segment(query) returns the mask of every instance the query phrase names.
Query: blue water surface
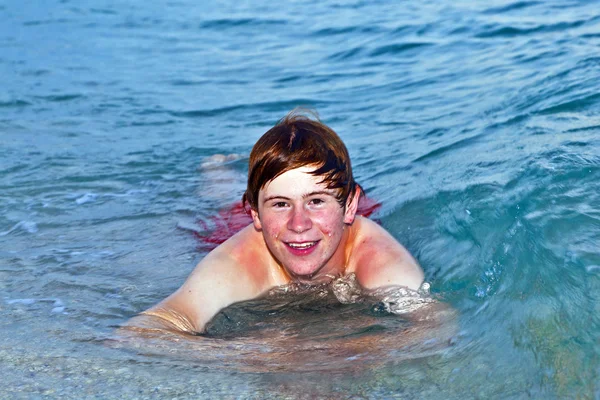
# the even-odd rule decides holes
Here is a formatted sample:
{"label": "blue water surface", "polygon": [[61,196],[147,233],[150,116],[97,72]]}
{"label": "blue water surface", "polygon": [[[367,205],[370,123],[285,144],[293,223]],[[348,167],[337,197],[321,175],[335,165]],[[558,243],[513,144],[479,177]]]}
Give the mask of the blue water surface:
{"label": "blue water surface", "polygon": [[[597,2],[578,0],[532,1],[335,1],[243,2],[60,0],[28,3],[7,0],[0,3],[0,365],[2,398],[336,398],[599,398],[600,310],[600,12]],[[181,345],[179,340],[151,342],[152,351],[110,346],[115,327],[174,291],[205,254],[190,230],[242,197],[250,147],[270,126],[296,106],[312,107],[346,141],[357,178],[369,195],[383,204],[376,217],[420,262],[434,293],[457,309],[460,332],[449,347],[429,353],[408,346],[391,348],[375,343],[340,360],[326,340],[308,348],[320,362],[294,355],[281,340],[276,351],[267,342],[209,339]],[[374,351],[382,363],[361,363],[361,355]],[[209,163],[216,154],[234,155],[218,165]]]}

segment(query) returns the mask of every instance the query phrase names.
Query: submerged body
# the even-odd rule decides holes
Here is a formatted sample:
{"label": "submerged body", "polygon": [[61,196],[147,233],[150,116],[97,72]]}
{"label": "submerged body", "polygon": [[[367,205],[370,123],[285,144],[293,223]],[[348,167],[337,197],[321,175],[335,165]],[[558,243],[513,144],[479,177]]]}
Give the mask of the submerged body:
{"label": "submerged body", "polygon": [[[256,298],[274,288],[294,282],[325,283],[354,272],[362,288],[371,289],[388,286],[404,286],[417,290],[423,281],[423,272],[409,252],[378,224],[366,218],[354,215],[358,194],[345,212],[332,195],[304,168],[285,172],[269,184],[261,195],[261,213],[253,213],[254,224],[248,226],[207,255],[198,265],[180,289],[160,303],[132,320],[129,324],[141,327],[159,327],[192,333],[202,332],[207,322],[223,308],[234,303]],[[291,194],[289,187],[294,182]]]}
{"label": "submerged body", "polygon": [[361,189],[353,180],[347,150],[337,135],[320,122],[291,115],[267,132],[254,147],[250,159],[248,187],[244,200],[250,204],[252,223],[209,253],[197,266],[179,290],[155,306],[129,321],[128,325],[141,328],[166,329],[189,333],[203,333],[208,322],[222,309],[234,303],[256,298],[276,287],[295,282],[314,284],[328,283],[337,278],[353,274],[362,288],[369,290],[390,286],[402,286],[417,290],[423,281],[423,272],[409,252],[377,223],[356,215]]}

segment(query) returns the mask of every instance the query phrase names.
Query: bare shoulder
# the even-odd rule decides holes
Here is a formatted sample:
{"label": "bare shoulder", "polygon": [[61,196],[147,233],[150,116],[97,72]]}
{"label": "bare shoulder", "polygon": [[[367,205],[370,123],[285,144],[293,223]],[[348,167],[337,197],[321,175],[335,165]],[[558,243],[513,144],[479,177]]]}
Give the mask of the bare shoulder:
{"label": "bare shoulder", "polygon": [[212,251],[202,260],[198,264],[180,288],[170,296],[131,321],[138,325],[144,321],[144,328],[153,325],[160,328],[191,333],[202,332],[206,324],[222,309],[234,303],[255,298],[267,290],[272,286],[268,278],[268,273],[266,269],[257,257],[258,253],[252,254],[256,247],[251,243],[256,237],[249,226]]}
{"label": "bare shoulder", "polygon": [[417,290],[423,282],[424,276],[422,269],[412,255],[390,234],[382,227],[374,222],[363,217],[357,217],[354,228],[355,232],[351,264],[360,284],[367,289],[374,289],[389,286],[405,286]]}

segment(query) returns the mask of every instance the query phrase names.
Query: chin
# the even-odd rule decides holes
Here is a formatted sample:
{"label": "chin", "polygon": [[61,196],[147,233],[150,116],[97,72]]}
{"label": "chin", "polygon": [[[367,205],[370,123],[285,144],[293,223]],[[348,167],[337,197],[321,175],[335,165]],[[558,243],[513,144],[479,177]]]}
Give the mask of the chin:
{"label": "chin", "polygon": [[305,279],[309,279],[313,277],[320,269],[319,267],[309,266],[311,267],[305,267],[301,266],[299,267],[294,267],[286,268],[286,269],[292,276]]}

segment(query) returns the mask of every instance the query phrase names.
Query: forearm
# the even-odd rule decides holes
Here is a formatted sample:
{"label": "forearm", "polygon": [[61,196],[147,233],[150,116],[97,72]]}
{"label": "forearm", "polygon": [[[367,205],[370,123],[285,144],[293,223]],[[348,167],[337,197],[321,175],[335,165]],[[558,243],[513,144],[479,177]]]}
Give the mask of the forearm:
{"label": "forearm", "polygon": [[458,322],[458,311],[447,303],[442,301],[435,300],[424,304],[412,311],[405,313],[396,313],[416,324],[420,324],[424,326],[428,326],[432,329],[438,330],[451,336],[457,334],[459,329]]}
{"label": "forearm", "polygon": [[369,297],[378,304],[378,308],[383,311],[395,314],[408,321],[415,327],[422,328],[435,336],[450,338],[458,333],[459,329],[458,320],[458,313],[452,306],[447,303],[434,298],[429,295],[429,287],[426,283],[418,292],[404,287],[390,287],[377,289],[368,291]]}
{"label": "forearm", "polygon": [[122,328],[130,330],[164,330],[182,333],[193,334],[199,333],[199,329],[185,316],[172,310],[168,310],[163,308],[156,307],[145,311],[130,319]]}

